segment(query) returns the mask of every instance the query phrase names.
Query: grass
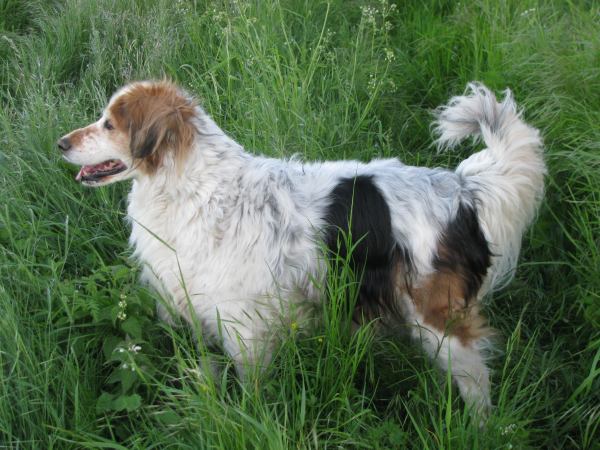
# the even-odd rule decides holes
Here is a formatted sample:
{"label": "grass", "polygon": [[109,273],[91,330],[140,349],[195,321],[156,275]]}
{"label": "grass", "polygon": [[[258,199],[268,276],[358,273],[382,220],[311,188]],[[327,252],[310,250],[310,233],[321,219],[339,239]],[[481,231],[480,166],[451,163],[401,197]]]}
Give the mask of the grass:
{"label": "grass", "polygon": [[[330,1],[84,1],[0,0],[0,379],[0,447],[31,448],[598,448],[600,437],[600,33],[600,10],[594,1],[402,1],[395,7],[386,2]],[[267,375],[254,384],[239,385],[227,372],[223,381],[206,378],[199,369],[206,349],[195,345],[188,327],[172,328],[158,322],[153,313],[155,298],[136,283],[137,269],[128,257],[124,204],[127,185],[85,190],[73,181],[75,168],[62,163],[54,143],[59,136],[96,118],[112,91],[129,80],[160,77],[167,75],[196,94],[217,122],[250,151],[280,157],[296,153],[307,159],[398,157],[408,163],[453,167],[472,150],[465,146],[455,153],[436,154],[430,143],[430,111],[476,79],[499,91],[510,86],[529,121],[544,133],[549,170],[546,198],[535,225],[524,238],[524,250],[515,281],[487,301],[486,312],[499,332],[496,355],[492,356],[494,411],[483,431],[470,421],[455,388],[417,349],[402,339],[375,339],[368,328],[355,335],[344,333],[343,293],[347,291],[344,276],[333,287],[324,325],[307,336],[290,329]]]}

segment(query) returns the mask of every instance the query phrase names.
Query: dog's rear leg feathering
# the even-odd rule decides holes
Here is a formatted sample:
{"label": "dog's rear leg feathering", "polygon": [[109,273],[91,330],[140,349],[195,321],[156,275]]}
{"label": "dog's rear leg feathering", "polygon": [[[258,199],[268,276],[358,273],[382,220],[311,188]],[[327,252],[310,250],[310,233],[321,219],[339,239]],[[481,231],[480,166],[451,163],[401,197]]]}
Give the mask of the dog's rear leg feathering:
{"label": "dog's rear leg feathering", "polygon": [[448,105],[438,110],[435,126],[438,148],[452,147],[468,137],[482,138],[487,148],[470,156],[457,167],[456,173],[463,178],[467,189],[473,192],[477,202],[478,217],[492,254],[492,264],[479,292],[480,297],[510,281],[513,276],[520,250],[522,236],[533,220],[543,196],[546,171],[543,155],[542,141],[538,131],[522,121],[510,90],[506,89],[504,99],[500,104],[493,93],[480,83],[469,83],[466,95],[452,98]]}
{"label": "dog's rear leg feathering", "polygon": [[[486,148],[463,161],[456,170],[468,197],[472,198],[477,217],[472,228],[467,234],[474,238],[478,229],[484,234],[477,242],[488,241],[482,254],[481,262],[486,262],[481,281],[470,299],[463,292],[451,288],[460,284],[444,281],[446,275],[452,281],[453,273],[437,272],[432,289],[426,284],[413,291],[413,301],[417,311],[407,310],[407,316],[415,325],[412,334],[444,370],[450,370],[463,398],[480,413],[485,413],[491,407],[489,373],[482,351],[486,349],[489,332],[478,310],[478,302],[487,293],[512,277],[518,257],[523,233],[533,220],[542,197],[546,170],[539,133],[521,120],[510,91],[506,90],[504,100],[499,103],[491,91],[479,84],[470,83],[466,95],[452,98],[448,105],[440,108],[434,125],[440,147],[452,147],[467,137],[483,138]],[[446,317],[445,324],[435,323],[435,317]],[[439,286],[447,285],[449,289],[440,292]],[[470,209],[459,209],[458,217]],[[456,323],[451,325],[453,316]]]}

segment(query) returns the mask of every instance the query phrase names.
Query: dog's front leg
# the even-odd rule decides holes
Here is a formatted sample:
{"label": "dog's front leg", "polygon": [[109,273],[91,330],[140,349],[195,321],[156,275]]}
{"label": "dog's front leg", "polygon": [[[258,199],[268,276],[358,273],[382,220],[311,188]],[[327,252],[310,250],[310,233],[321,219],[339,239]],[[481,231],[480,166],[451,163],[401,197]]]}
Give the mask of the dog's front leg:
{"label": "dog's front leg", "polygon": [[223,348],[233,361],[238,376],[241,381],[245,382],[261,374],[272,359],[272,347],[269,339],[265,338],[265,333],[247,327],[239,326],[224,326],[221,330],[221,337]]}

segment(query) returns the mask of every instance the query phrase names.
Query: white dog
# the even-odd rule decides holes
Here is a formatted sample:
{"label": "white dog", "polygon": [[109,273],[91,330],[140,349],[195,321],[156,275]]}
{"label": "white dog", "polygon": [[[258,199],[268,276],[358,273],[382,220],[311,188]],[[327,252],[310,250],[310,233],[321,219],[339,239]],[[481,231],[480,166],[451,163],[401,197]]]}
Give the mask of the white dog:
{"label": "white dog", "polygon": [[296,307],[323,300],[322,289],[315,288],[315,280],[325,280],[324,245],[344,255],[347,250],[338,232],[349,231],[356,246],[350,259],[361,279],[356,318],[381,318],[382,323],[401,320],[442,369],[450,370],[464,400],[481,410],[490,406],[489,373],[481,353],[489,333],[477,304],[487,292],[512,276],[517,262],[522,235],[533,219],[543,194],[545,169],[540,133],[522,121],[508,89],[501,104],[485,86],[471,83],[465,96],[456,97],[439,110],[435,127],[439,146],[452,146],[469,136],[481,136],[488,147],[464,160],[455,171],[406,166],[397,160],[321,162],[310,163],[253,156],[226,135],[189,95],[168,81],[128,84],[114,95],[99,120],[60,139],[58,144],[66,161],[82,166],[76,178],[86,186],[98,186],[133,178],[128,210],[132,228],[130,242],[143,266],[143,276],[186,321],[199,320],[206,338],[217,339],[236,364],[238,373],[268,361],[273,332],[279,319],[289,320]]}

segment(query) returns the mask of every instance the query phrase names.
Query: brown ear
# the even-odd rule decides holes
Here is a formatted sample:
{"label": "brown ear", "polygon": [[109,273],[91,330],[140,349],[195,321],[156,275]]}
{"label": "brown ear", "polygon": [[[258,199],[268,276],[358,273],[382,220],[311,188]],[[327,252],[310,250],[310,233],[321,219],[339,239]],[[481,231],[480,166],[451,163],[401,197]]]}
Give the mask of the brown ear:
{"label": "brown ear", "polygon": [[181,93],[173,84],[166,82],[156,82],[158,83],[133,85],[127,93],[115,104],[116,113],[125,119],[130,137],[130,149],[134,159],[140,160],[140,168],[150,173],[154,172],[161,164],[166,154],[172,152],[176,163],[179,167],[192,146],[195,133],[195,128],[193,121],[195,114],[195,105],[193,101]]}
{"label": "brown ear", "polygon": [[140,126],[131,128],[130,133],[130,148],[134,159],[144,159],[156,152],[164,138],[165,133],[160,131],[163,128],[157,123],[148,125],[142,124]]}

